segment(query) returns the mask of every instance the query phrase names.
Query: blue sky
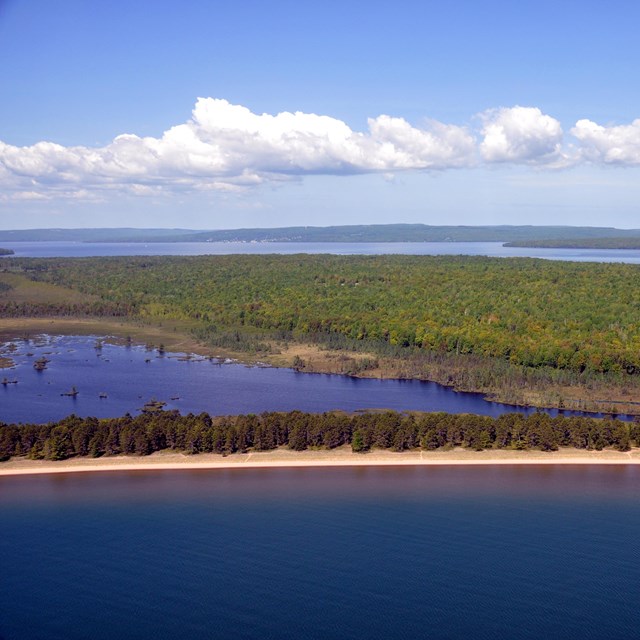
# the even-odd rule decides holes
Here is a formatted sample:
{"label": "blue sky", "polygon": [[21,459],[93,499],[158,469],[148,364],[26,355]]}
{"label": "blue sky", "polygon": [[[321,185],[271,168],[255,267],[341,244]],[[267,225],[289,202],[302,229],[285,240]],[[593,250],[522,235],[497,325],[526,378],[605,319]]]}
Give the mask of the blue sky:
{"label": "blue sky", "polygon": [[402,222],[437,224],[577,224],[640,227],[640,113],[640,85],[637,80],[639,4],[628,2],[366,2],[162,2],[0,0],[0,227],[77,226],[175,226],[196,228]]}

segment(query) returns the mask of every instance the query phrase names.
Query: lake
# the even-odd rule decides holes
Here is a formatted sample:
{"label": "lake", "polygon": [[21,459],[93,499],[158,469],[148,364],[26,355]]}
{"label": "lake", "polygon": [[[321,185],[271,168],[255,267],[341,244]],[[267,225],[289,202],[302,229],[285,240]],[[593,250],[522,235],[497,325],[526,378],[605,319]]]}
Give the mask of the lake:
{"label": "lake", "polygon": [[188,638],[291,639],[506,638],[513,640],[547,638],[627,640],[636,636],[640,617],[638,599],[640,580],[640,469],[636,466],[366,467],[362,468],[125,472],[0,478],[0,635],[4,640],[165,639]]}
{"label": "lake", "polygon": [[[166,409],[178,409],[182,413],[238,414],[300,410],[308,412],[321,412],[340,409],[347,411],[381,408],[400,410],[443,411],[455,413],[474,413],[493,416],[515,411],[529,413],[535,410],[485,401],[481,394],[461,393],[435,383],[412,380],[359,379],[341,375],[299,373],[289,369],[248,366],[228,361],[149,351],[143,346],[127,346],[104,343],[98,351],[95,337],[45,336],[40,339],[14,342],[16,352],[9,353],[7,344],[0,346],[0,351],[14,360],[16,368],[0,370],[0,379],[17,380],[17,384],[0,385],[0,420],[7,422],[44,422],[60,419],[72,413],[82,416],[117,417],[126,413],[137,414],[146,401],[157,399],[167,402]],[[32,363],[43,356],[49,360],[45,371],[36,371]],[[79,394],[74,397],[60,395],[69,392],[75,386]],[[565,415],[581,415],[577,412],[564,411]]]}
{"label": "lake", "polygon": [[640,250],[564,249],[524,248],[506,247],[500,242],[386,243],[246,243],[239,242],[217,243],[90,243],[57,241],[53,242],[2,242],[0,247],[14,249],[16,257],[73,257],[155,255],[217,255],[240,254],[294,254],[298,253],[319,254],[362,255],[401,254],[410,255],[478,255],[494,257],[529,257],[570,261],[617,262],[640,264]]}

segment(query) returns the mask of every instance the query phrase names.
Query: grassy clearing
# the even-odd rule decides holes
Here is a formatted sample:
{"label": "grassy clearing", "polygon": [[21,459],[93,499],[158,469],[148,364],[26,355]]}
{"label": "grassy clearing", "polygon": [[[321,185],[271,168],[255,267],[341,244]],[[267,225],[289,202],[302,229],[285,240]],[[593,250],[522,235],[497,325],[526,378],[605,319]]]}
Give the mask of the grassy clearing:
{"label": "grassy clearing", "polygon": [[41,282],[34,281],[19,273],[0,272],[0,282],[8,285],[10,289],[0,292],[0,300],[7,302],[39,304],[57,304],[68,303],[73,304],[98,301],[99,297],[62,286]]}
{"label": "grassy clearing", "polygon": [[41,334],[110,336],[124,340],[129,336],[134,343],[158,346],[163,343],[168,350],[186,350],[189,345],[198,345],[185,331],[189,329],[182,325],[178,331],[178,322],[168,326],[151,325],[139,321],[103,318],[68,318],[51,317],[47,318],[0,318],[0,341],[18,338],[32,338]]}

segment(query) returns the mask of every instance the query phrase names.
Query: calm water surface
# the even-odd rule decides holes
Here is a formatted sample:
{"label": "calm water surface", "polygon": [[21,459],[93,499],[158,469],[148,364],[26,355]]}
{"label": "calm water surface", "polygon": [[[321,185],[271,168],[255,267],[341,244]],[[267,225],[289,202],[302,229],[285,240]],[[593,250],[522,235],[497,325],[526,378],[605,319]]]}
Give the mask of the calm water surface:
{"label": "calm water surface", "polygon": [[[347,411],[376,408],[473,413],[496,416],[509,411],[529,412],[533,410],[485,401],[480,394],[459,393],[435,383],[407,380],[358,379],[340,375],[298,373],[290,369],[252,367],[202,358],[185,359],[183,354],[159,354],[139,346],[127,347],[104,343],[101,350],[95,350],[96,337],[48,337],[35,341],[14,341],[17,351],[9,353],[6,343],[0,350],[13,359],[16,367],[0,371],[0,379],[17,380],[17,384],[0,385],[0,420],[6,422],[43,422],[60,419],[72,413],[82,416],[115,417],[138,412],[145,402],[155,399],[167,402],[166,409],[178,409],[183,413],[204,411],[215,415],[300,410],[310,412],[320,412],[339,409]],[[42,355],[50,360],[45,371],[37,372],[32,363]],[[76,397],[61,396],[75,386],[79,393]]]}
{"label": "calm water surface", "polygon": [[78,257],[146,255],[215,255],[238,254],[285,254],[306,253],[310,254],[369,255],[396,254],[417,255],[481,255],[495,257],[531,257],[569,261],[622,262],[640,264],[640,250],[559,249],[517,248],[504,247],[501,242],[467,242],[433,243],[428,242],[396,243],[246,243],[239,242],[219,243],[100,243],[62,242],[3,242],[2,247],[14,249],[16,257]]}
{"label": "calm water surface", "polygon": [[130,472],[0,478],[0,637],[8,640],[231,638],[352,639],[396,638],[625,639],[636,637],[640,616],[640,471],[639,467],[554,466],[368,468]]}

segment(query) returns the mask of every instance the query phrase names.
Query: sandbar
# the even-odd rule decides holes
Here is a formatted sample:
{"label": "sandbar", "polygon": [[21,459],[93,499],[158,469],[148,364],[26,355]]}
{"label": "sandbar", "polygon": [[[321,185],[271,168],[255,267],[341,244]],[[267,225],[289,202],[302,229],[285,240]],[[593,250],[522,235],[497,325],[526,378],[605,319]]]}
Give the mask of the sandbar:
{"label": "sandbar", "polygon": [[640,465],[640,447],[624,453],[612,450],[590,451],[567,448],[555,452],[496,450],[475,451],[458,448],[447,451],[416,451],[399,452],[376,450],[365,453],[353,453],[348,446],[331,450],[312,450],[297,452],[282,448],[274,451],[241,453],[224,456],[217,454],[202,454],[190,455],[172,452],[160,452],[147,456],[120,456],[97,458],[75,458],[62,461],[40,461],[23,458],[15,458],[0,464],[0,476],[62,473],[121,471],[144,471],[218,469],[367,466],[479,465],[604,464]]}

